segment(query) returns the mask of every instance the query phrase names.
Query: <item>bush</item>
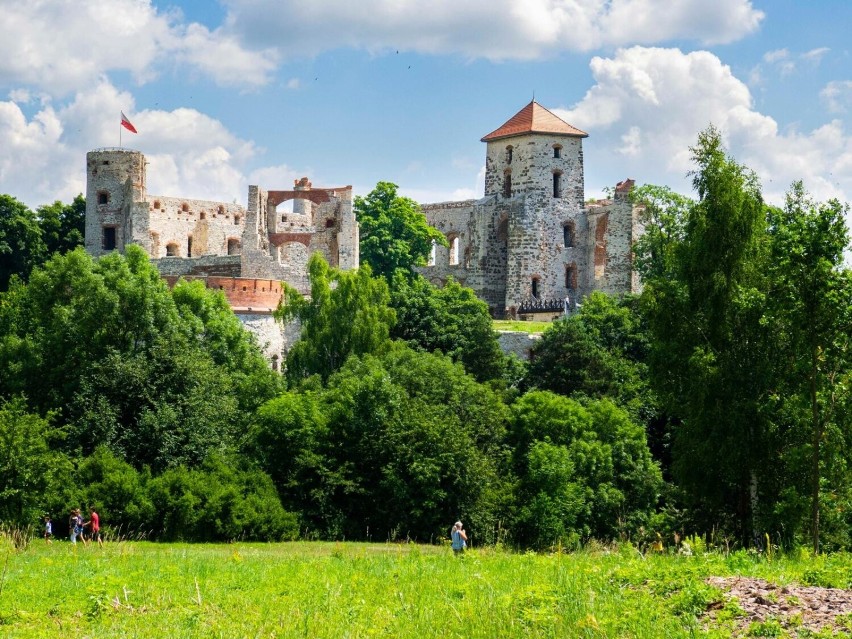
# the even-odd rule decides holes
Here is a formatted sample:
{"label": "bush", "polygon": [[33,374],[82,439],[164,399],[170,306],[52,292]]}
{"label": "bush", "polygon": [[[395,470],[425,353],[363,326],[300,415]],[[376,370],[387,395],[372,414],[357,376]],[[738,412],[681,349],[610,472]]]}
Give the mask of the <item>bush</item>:
{"label": "bush", "polygon": [[164,540],[227,541],[238,539],[272,541],[295,538],[298,533],[298,524],[296,516],[284,510],[269,476],[259,470],[238,468],[232,460],[214,457],[207,460],[199,470],[191,470],[181,467],[170,469],[150,481],[149,494],[158,518],[155,534]]}

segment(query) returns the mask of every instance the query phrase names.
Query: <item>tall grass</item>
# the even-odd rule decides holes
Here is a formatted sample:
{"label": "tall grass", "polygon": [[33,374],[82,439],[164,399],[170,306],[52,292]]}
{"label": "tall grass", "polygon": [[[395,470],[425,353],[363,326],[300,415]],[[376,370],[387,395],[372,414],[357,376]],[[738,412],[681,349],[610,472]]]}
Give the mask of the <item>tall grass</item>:
{"label": "tall grass", "polygon": [[0,638],[68,637],[199,638],[271,637],[365,638],[370,637],[457,637],[466,639],[504,637],[730,637],[724,618],[711,628],[701,616],[709,604],[723,597],[703,580],[712,575],[749,574],[782,583],[822,575],[852,584],[848,555],[807,561],[746,555],[642,556],[632,548],[553,555],[519,554],[481,548],[458,559],[446,548],[413,545],[298,542],[278,544],[195,545],[116,541],[102,548],[57,542],[48,546],[36,539],[23,550],[4,545],[0,563],[7,562],[0,602]]}

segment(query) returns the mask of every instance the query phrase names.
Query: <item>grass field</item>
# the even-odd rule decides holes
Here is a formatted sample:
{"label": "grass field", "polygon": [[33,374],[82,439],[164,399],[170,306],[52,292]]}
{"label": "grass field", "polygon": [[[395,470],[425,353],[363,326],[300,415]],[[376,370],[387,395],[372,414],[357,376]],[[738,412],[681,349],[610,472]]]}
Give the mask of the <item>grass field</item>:
{"label": "grass field", "polygon": [[496,320],[493,320],[494,330],[501,331],[509,331],[533,333],[542,333],[545,329],[551,325],[551,322],[539,321]]}
{"label": "grass field", "polygon": [[[0,604],[0,638],[73,637],[77,639],[95,638],[378,637],[455,637],[467,639],[505,637],[729,637],[742,612],[736,604],[725,603],[721,591],[704,583],[707,577],[742,574],[762,577],[781,585],[802,580],[844,587],[852,585],[851,557],[841,555],[808,560],[776,559],[771,561],[747,554],[643,557],[633,549],[554,555],[517,554],[490,549],[474,550],[457,559],[447,548],[409,545],[299,542],[280,544],[193,545],[134,542],[107,543],[104,548],[35,541],[23,550],[5,549]],[[759,634],[750,636],[850,636],[846,634]],[[702,615],[713,601],[718,609],[712,621]]]}

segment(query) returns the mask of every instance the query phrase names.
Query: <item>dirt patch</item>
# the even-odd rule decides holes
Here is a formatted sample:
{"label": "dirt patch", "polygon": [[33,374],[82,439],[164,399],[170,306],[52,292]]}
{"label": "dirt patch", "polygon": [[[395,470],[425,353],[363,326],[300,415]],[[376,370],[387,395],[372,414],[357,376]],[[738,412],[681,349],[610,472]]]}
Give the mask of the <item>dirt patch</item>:
{"label": "dirt patch", "polygon": [[[710,577],[706,583],[726,591],[728,597],[734,599],[744,613],[737,621],[737,629],[744,633],[756,624],[777,622],[784,629],[806,629],[814,632],[825,631],[849,633],[852,628],[852,591],[832,588],[795,586],[776,586],[764,580],[740,577]],[[725,602],[717,602],[709,607],[707,614],[713,620]]]}

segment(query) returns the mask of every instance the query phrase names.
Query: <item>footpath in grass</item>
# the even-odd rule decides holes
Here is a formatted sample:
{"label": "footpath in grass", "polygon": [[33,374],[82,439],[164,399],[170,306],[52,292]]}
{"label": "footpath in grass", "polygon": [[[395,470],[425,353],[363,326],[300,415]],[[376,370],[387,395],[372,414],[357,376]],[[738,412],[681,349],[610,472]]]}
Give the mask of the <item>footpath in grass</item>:
{"label": "footpath in grass", "polygon": [[385,544],[315,543],[200,545],[129,542],[110,543],[101,548],[58,542],[48,546],[35,540],[22,552],[0,546],[4,563],[0,607],[0,638],[126,638],[349,637],[455,637],[467,639],[505,637],[718,637],[742,636],[849,637],[842,615],[831,628],[815,632],[794,621],[750,621],[747,612],[707,579],[711,577],[755,576],[781,587],[795,582],[849,588],[852,583],[852,563],[847,555],[798,560],[748,555],[642,556],[634,549],[547,555],[513,553],[489,549],[473,550],[460,559],[441,547]]}

